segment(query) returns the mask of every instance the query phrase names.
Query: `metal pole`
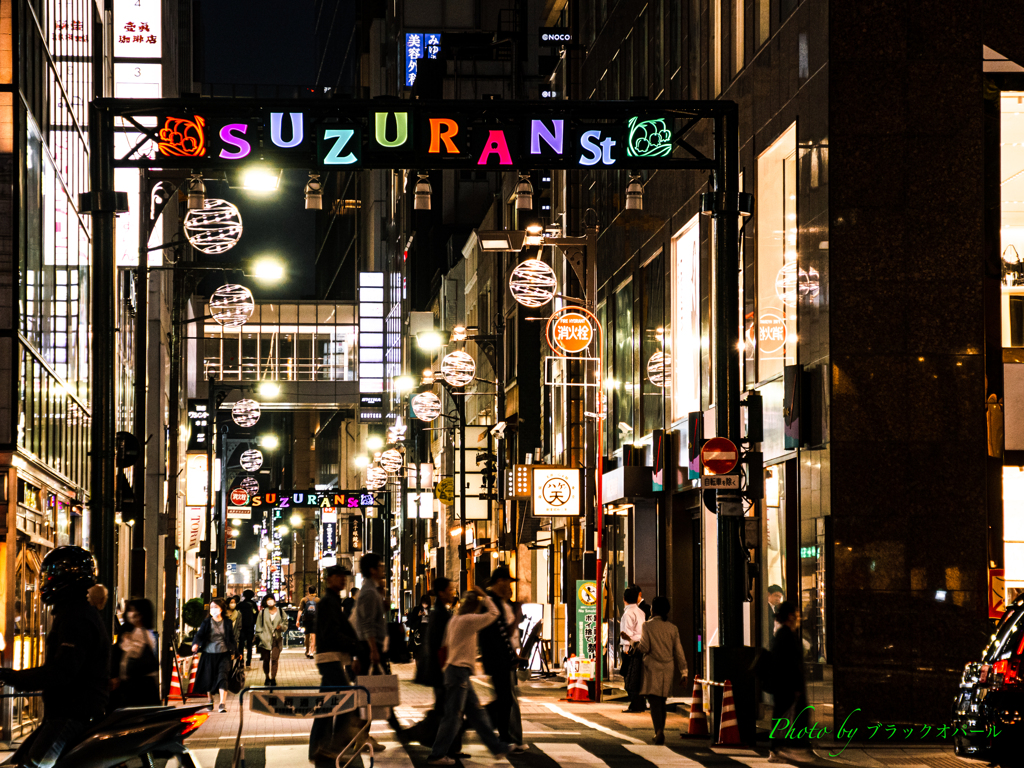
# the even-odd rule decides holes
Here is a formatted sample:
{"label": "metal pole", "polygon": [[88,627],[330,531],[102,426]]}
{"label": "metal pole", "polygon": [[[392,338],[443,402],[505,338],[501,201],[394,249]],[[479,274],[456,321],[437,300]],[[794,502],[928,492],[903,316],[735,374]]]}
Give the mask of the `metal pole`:
{"label": "metal pole", "polygon": [[174,269],[170,274],[172,308],[169,345],[169,382],[168,423],[170,434],[168,450],[167,479],[167,533],[165,541],[165,556],[163,636],[163,696],[168,696],[172,671],[173,654],[167,652],[167,642],[176,647],[177,615],[179,604],[179,592],[183,585],[179,580],[181,572],[178,566],[179,546],[177,531],[178,484],[180,454],[180,335],[181,293],[179,271]]}
{"label": "metal pole", "polygon": [[459,554],[460,560],[460,593],[464,595],[468,587],[466,532],[466,433],[465,399],[464,394],[455,397],[459,419],[460,443],[459,447],[460,479],[460,526],[461,530]]}
{"label": "metal pole", "polygon": [[218,504],[217,517],[219,526],[218,565],[218,595],[227,597],[227,574],[228,556],[227,552],[228,528],[226,520],[227,494],[226,483],[227,473],[227,424],[223,430],[219,432],[220,444],[218,453],[221,459],[220,491],[218,495]]}
{"label": "metal pole", "polygon": [[205,528],[206,532],[204,570],[204,601],[208,603],[213,599],[213,572],[212,567],[213,525],[214,462],[215,456],[214,443],[217,434],[216,421],[216,412],[217,408],[214,379],[212,375],[208,377],[208,426],[207,449],[208,479],[206,499]]}
{"label": "metal pole", "polygon": [[133,470],[134,514],[135,523],[131,532],[132,543],[130,563],[130,590],[132,595],[144,595],[146,591],[146,565],[145,532],[147,524],[145,517],[147,417],[148,331],[148,241],[151,228],[151,197],[149,187],[149,172],[145,169],[140,169],[139,224],[139,247],[135,289],[136,297],[135,338],[134,426],[140,449]]}
{"label": "metal pole", "polygon": [[[97,559],[99,582],[115,589],[115,528],[114,511],[116,470],[115,463],[116,363],[116,272],[114,248],[114,227],[113,118],[110,112],[100,108],[93,102],[90,106],[90,179],[93,196],[92,224],[93,246],[92,252],[91,365],[92,414],[90,429],[90,537],[92,550]],[[114,599],[110,599],[103,613],[105,624],[112,626]]]}
{"label": "metal pole", "polygon": [[[730,111],[715,118],[715,157],[718,166],[715,173],[716,241],[715,378],[716,433],[740,445],[738,264],[738,129],[737,111],[734,104]],[[724,647],[739,647],[743,645],[743,558],[741,536],[743,521],[742,501],[739,493],[718,491],[718,572],[720,645]]]}

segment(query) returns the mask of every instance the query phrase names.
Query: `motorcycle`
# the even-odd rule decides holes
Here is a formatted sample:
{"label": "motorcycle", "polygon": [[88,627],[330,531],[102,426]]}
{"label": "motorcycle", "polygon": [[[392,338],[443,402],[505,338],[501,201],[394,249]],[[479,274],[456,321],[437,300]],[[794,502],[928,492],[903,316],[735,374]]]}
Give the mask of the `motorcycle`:
{"label": "motorcycle", "polygon": [[[137,757],[141,758],[144,768],[153,768],[155,758],[177,758],[180,768],[201,768],[184,744],[184,739],[198,729],[212,713],[208,705],[179,707],[163,706],[117,709],[83,734],[80,740],[62,754],[53,768],[112,768]],[[17,766],[18,752],[4,766]]]}

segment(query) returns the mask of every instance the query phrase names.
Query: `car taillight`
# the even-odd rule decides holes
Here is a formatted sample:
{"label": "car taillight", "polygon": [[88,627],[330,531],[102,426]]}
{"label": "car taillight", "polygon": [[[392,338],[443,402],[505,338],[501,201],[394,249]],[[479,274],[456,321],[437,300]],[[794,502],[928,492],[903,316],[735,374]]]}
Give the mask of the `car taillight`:
{"label": "car taillight", "polygon": [[181,718],[181,723],[186,725],[181,735],[185,736],[199,728],[210,716],[210,711],[202,711]]}
{"label": "car taillight", "polygon": [[1003,687],[1015,687],[1021,685],[1024,681],[1019,675],[1021,668],[1022,660],[1019,658],[1008,661],[1006,669],[1004,673],[1003,682]]}

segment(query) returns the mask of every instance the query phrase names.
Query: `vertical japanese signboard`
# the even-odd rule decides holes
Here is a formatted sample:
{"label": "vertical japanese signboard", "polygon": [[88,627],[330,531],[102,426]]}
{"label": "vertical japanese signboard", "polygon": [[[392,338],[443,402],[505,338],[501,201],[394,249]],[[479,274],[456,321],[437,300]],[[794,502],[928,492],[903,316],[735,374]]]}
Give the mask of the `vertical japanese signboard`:
{"label": "vertical japanese signboard", "polygon": [[409,87],[413,86],[417,76],[418,60],[423,58],[436,59],[440,50],[440,33],[405,33],[405,85]]}
{"label": "vertical japanese signboard", "polygon": [[320,514],[321,538],[320,544],[321,556],[320,565],[324,568],[336,564],[338,514],[336,508],[327,508],[322,510]]}
{"label": "vertical japanese signboard", "polygon": [[596,638],[597,620],[596,613],[598,592],[596,582],[591,580],[576,580],[576,623],[577,627],[576,640],[576,653],[578,658],[594,660],[596,656]]}
{"label": "vertical japanese signboard", "polygon": [[114,57],[119,58],[162,58],[161,16],[162,0],[114,0]]}

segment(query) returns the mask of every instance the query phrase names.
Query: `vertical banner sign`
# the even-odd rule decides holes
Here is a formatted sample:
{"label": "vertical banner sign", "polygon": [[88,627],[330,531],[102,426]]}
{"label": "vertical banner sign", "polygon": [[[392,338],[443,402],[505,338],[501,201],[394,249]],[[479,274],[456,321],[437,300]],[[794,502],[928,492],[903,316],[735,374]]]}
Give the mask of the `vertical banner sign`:
{"label": "vertical banner sign", "polygon": [[336,554],[337,546],[337,513],[336,509],[323,509],[321,513],[321,567],[327,567],[336,564],[337,560]]}
{"label": "vertical banner sign", "polygon": [[362,529],[363,519],[359,517],[349,517],[349,551],[352,552],[362,551],[363,547],[362,540]]}
{"label": "vertical banner sign", "polygon": [[578,658],[595,660],[597,651],[596,647],[597,621],[596,613],[598,592],[596,581],[588,580],[576,580],[576,623],[577,627],[576,642],[576,653]]}

